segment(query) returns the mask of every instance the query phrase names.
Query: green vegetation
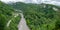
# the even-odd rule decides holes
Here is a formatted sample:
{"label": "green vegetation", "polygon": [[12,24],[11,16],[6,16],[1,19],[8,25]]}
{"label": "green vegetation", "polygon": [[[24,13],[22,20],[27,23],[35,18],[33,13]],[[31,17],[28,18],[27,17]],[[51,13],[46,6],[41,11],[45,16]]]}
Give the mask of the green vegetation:
{"label": "green vegetation", "polygon": [[[16,13],[12,7],[11,6],[4,3],[0,1],[0,30],[17,30],[17,26],[20,19],[20,16],[14,17],[14,15],[12,14]],[[9,20],[12,20],[12,22],[11,22],[9,27],[6,26]]]}
{"label": "green vegetation", "polygon": [[[18,30],[17,26],[19,22],[21,17],[18,15],[17,17],[13,17],[17,14],[21,12],[17,12],[13,9],[15,9],[23,11],[24,16],[26,20],[27,24],[30,29],[31,30],[60,30],[60,7],[54,5],[48,4],[27,4],[19,2],[15,3],[10,4],[12,5],[8,4],[8,5],[2,2],[0,2],[0,30]],[[11,22],[9,26],[8,27],[6,26],[9,20],[11,20]],[[57,11],[56,11],[52,8],[57,8],[59,10]]]}
{"label": "green vegetation", "polygon": [[[35,4],[27,4],[19,2],[15,3],[12,4],[13,8],[22,10],[24,14],[24,16],[26,20],[28,27],[29,25],[30,30],[60,30],[60,10],[59,9],[60,7],[54,5],[46,4],[37,4],[39,5]],[[54,7],[58,9],[58,11],[56,11],[52,8]]]}
{"label": "green vegetation", "polygon": [[9,27],[5,27],[5,30],[18,30],[18,25],[20,20],[20,16],[15,17],[17,18],[12,18],[12,22],[11,22]]}

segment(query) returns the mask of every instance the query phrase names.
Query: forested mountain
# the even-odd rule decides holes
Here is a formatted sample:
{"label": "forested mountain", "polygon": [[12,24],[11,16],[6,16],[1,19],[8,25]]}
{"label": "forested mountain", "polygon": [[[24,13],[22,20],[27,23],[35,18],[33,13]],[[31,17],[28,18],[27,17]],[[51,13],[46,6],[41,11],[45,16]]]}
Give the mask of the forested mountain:
{"label": "forested mountain", "polygon": [[[17,26],[18,22],[20,19],[21,18],[17,16],[18,17],[14,17],[15,15],[12,14],[16,13],[12,7],[11,6],[4,3],[0,1],[0,30],[16,30]],[[9,27],[7,27],[7,23],[11,20],[12,20],[11,25],[10,23]],[[15,29],[12,28],[16,27]],[[16,22],[16,20],[17,20],[17,21]],[[14,27],[12,27],[12,26],[13,26]]]}
{"label": "forested mountain", "polygon": [[60,30],[60,7],[54,5],[48,4],[43,4],[45,3],[39,4],[29,4],[18,2],[17,3],[13,3],[10,5],[14,7],[12,8],[18,9],[23,11],[24,15],[25,18],[28,26],[29,26],[30,30]]}
{"label": "forested mountain", "polygon": [[[20,21],[20,17],[19,14],[16,18],[15,15],[19,13],[14,10],[16,9],[17,10],[21,10],[23,13],[26,20],[27,24],[30,29],[31,30],[60,30],[60,7],[58,6],[53,5],[49,4],[43,4],[45,3],[39,4],[29,4],[31,3],[28,4],[20,2],[8,4],[6,4],[2,2],[0,2],[0,30],[18,30],[17,26],[19,21]],[[11,19],[11,22],[9,26],[7,28],[7,24]]]}

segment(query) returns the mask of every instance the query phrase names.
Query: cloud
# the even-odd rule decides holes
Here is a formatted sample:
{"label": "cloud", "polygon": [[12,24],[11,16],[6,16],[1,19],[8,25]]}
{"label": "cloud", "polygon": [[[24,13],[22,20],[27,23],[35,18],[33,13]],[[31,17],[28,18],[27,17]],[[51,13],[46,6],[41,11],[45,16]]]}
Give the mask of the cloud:
{"label": "cloud", "polygon": [[0,0],[6,3],[11,2],[20,2],[31,3],[39,3],[37,4],[42,3],[53,4],[57,5],[55,4],[60,5],[60,0]]}
{"label": "cloud", "polygon": [[46,2],[42,2],[48,4],[60,5],[60,2],[56,1],[48,1]]}
{"label": "cloud", "polygon": [[11,2],[24,2],[26,0],[1,0],[1,1],[6,3]]}

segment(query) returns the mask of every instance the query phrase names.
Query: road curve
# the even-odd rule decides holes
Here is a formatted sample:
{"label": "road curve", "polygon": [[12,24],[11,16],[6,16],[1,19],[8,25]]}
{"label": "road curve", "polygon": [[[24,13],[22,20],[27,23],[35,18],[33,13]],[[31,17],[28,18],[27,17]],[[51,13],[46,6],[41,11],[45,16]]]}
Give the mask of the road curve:
{"label": "road curve", "polygon": [[24,17],[23,13],[20,13],[21,19],[18,25],[18,30],[30,30],[27,25]]}

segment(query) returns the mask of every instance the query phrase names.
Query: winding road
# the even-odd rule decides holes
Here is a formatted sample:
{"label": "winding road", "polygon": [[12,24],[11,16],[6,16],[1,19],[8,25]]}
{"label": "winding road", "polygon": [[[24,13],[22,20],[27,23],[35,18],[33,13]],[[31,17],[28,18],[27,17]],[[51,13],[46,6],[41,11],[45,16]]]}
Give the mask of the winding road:
{"label": "winding road", "polygon": [[[21,16],[21,18],[19,24],[18,24],[18,30],[30,30],[29,27],[27,26],[26,21],[24,17],[23,13],[20,13],[21,12],[16,10],[17,12],[19,12],[18,14],[14,14],[15,15],[14,18],[18,16],[18,14]],[[9,27],[10,23],[11,23],[12,19],[8,21],[8,23],[7,23],[7,27]],[[22,11],[21,11],[22,12]]]}
{"label": "winding road", "polygon": [[21,19],[18,25],[18,30],[30,30],[26,23],[23,13],[19,13],[21,17]]}

